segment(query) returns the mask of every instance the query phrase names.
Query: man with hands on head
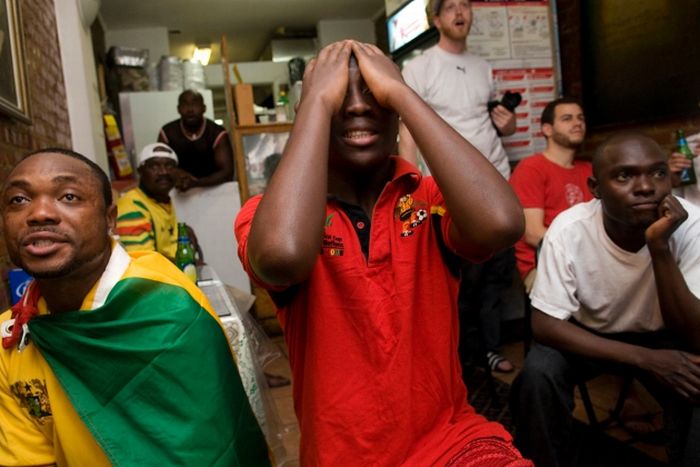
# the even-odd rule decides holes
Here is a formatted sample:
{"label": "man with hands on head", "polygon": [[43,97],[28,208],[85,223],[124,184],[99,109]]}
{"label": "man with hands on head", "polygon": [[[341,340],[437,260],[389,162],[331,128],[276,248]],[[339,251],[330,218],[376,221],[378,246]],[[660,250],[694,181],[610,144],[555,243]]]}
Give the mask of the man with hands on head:
{"label": "man with hands on head", "polygon": [[[403,81],[398,68],[374,46],[347,40],[327,46],[307,67],[297,116],[280,163],[263,195],[252,198],[242,209],[235,226],[241,260],[254,281],[269,290],[277,306],[289,350],[293,375],[295,408],[301,429],[301,463],[307,465],[470,465],[490,455],[515,465],[529,465],[510,444],[510,436],[500,425],[487,421],[468,406],[457,354],[457,321],[458,255],[481,261],[514,243],[523,233],[523,212],[505,180],[481,154],[432,111]],[[422,177],[415,166],[391,154],[395,146],[399,115],[411,131],[432,168],[434,178]]]}
{"label": "man with hands on head", "polygon": [[531,300],[533,308],[532,325],[536,340],[512,389],[511,401],[516,430],[516,445],[539,466],[570,465],[565,458],[572,423],[573,389],[576,382],[603,371],[632,374],[648,388],[664,409],[669,458],[673,465],[700,465],[700,415],[697,409],[700,402],[700,222],[700,208],[671,195],[671,177],[666,155],[656,142],[647,136],[633,133],[621,133],[610,138],[595,153],[589,187],[596,199],[576,205],[561,213],[553,222],[545,235]]}

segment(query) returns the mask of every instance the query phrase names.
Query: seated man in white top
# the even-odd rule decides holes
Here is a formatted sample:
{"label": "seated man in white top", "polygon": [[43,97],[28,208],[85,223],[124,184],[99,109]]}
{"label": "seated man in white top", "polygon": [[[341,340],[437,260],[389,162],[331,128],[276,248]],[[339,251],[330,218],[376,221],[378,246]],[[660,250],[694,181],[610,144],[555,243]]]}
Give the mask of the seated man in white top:
{"label": "seated man in white top", "polygon": [[614,136],[603,144],[595,154],[589,188],[597,199],[576,205],[560,214],[546,232],[538,265],[538,273],[531,296],[533,308],[532,327],[536,342],[526,359],[523,370],[512,386],[511,400],[516,429],[516,445],[539,466],[570,465],[565,458],[572,425],[573,389],[576,382],[604,371],[632,374],[647,387],[664,409],[669,457],[674,465],[700,465],[700,414],[696,408],[700,398],[700,219],[700,208],[671,195],[671,177],[666,154],[651,138],[640,134],[622,133]]}

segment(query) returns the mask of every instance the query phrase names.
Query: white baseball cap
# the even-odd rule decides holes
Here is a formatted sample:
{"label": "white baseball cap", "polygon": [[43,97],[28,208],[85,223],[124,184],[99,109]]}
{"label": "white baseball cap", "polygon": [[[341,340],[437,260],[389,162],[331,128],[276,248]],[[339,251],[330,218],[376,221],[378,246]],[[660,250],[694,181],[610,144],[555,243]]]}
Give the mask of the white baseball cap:
{"label": "white baseball cap", "polygon": [[145,163],[148,160],[152,158],[159,157],[168,158],[174,160],[177,164],[178,158],[175,152],[171,147],[164,143],[153,143],[145,146],[141,151],[138,157],[138,165],[139,167]]}

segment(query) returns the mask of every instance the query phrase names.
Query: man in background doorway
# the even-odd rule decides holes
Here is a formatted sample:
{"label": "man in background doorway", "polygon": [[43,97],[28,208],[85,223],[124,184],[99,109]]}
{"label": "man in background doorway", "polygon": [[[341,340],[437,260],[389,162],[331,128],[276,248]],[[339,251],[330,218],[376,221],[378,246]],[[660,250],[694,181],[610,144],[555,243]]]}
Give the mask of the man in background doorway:
{"label": "man in background doorway", "polygon": [[203,97],[200,93],[194,90],[185,90],[179,95],[177,109],[181,118],[168,123],[161,128],[157,141],[168,144],[178,155],[179,159],[179,167],[176,171],[176,186],[180,191],[185,191],[193,187],[205,187],[217,185],[234,180],[234,170],[233,153],[227,132],[224,128],[204,116],[206,109]]}
{"label": "man in background doorway", "polygon": [[[403,71],[405,81],[413,89],[452,127],[480,151],[496,168],[506,180],[510,177],[510,169],[508,158],[498,135],[508,136],[515,132],[516,122],[515,114],[499,104],[489,112],[487,104],[496,97],[491,67],[485,60],[469,53],[467,49],[467,39],[473,19],[471,2],[467,0],[431,0],[428,5],[428,12],[440,35],[438,44],[406,64]],[[467,318],[478,314],[483,342],[491,368],[496,371],[509,372],[513,370],[513,365],[496,351],[500,341],[500,325],[505,303],[502,298],[511,285],[515,262],[513,249],[509,249],[495,255],[488,261],[480,265],[465,263],[462,275],[463,279],[460,288],[460,306],[461,336],[467,335],[469,326]],[[413,137],[403,123],[400,128],[399,152],[401,156],[426,171],[426,165],[419,156]],[[463,339],[459,349],[464,361],[468,353]]]}
{"label": "man in background doorway", "polygon": [[524,209],[526,224],[525,236],[515,245],[517,266],[528,294],[536,276],[536,250],[550,224],[559,213],[575,204],[593,199],[587,187],[587,181],[592,172],[590,161],[575,160],[576,153],[584,141],[586,130],[584,113],[577,100],[570,98],[559,98],[547,104],[541,115],[541,129],[546,141],[546,148],[543,152],[526,158],[520,161],[513,172],[510,182]]}

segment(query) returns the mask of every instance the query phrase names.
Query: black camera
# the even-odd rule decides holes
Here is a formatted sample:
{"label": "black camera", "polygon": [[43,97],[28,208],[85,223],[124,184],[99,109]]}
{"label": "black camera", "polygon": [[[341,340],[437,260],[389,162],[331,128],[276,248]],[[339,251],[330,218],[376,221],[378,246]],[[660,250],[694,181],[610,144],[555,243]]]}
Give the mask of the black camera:
{"label": "black camera", "polygon": [[501,101],[494,100],[488,102],[487,107],[490,113],[498,104],[502,105],[511,112],[514,112],[516,107],[521,103],[522,97],[520,93],[516,92],[506,91],[501,100]]}

